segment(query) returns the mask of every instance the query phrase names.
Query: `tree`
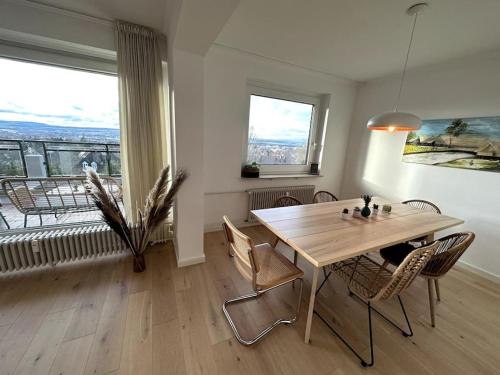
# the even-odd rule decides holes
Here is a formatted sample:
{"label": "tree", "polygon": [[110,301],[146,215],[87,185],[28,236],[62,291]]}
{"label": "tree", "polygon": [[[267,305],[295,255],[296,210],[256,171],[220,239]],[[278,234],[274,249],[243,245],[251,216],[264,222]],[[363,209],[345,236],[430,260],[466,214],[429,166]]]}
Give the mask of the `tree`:
{"label": "tree", "polygon": [[468,124],[466,123],[461,119],[456,119],[452,121],[452,123],[445,129],[446,135],[447,133],[450,137],[449,144],[450,149],[452,144],[452,140],[453,136],[458,138],[461,134],[465,133],[468,127]]}
{"label": "tree", "polygon": [[412,131],[410,131],[407,136],[407,141],[411,141],[416,139],[418,136],[416,132]]}

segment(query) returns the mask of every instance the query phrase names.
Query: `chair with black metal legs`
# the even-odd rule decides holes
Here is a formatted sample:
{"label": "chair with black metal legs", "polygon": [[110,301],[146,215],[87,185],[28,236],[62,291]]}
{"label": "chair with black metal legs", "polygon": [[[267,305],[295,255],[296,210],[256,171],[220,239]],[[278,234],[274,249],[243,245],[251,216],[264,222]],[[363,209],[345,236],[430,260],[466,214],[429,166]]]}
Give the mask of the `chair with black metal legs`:
{"label": "chair with black metal legs", "polygon": [[[339,276],[347,285],[350,295],[355,296],[367,306],[368,312],[368,317],[370,352],[370,360],[365,360],[345,338],[341,336],[331,324],[315,310],[314,312],[347,347],[358,357],[363,367],[373,366],[374,362],[372,323],[372,310],[393,326],[400,330],[405,337],[413,336],[413,332],[400,295],[405,291],[431,258],[438,247],[438,243],[433,243],[429,245],[415,250],[408,255],[397,269],[393,272],[366,256],[361,256],[336,263],[330,266],[332,272]],[[397,297],[408,328],[408,332],[392,321],[372,306],[373,302],[386,300],[392,297]],[[316,292],[317,294],[323,286],[324,282]]]}
{"label": "chair with black metal legs", "polygon": [[[303,286],[303,277],[304,273],[280,253],[276,252],[272,246],[266,243],[258,245],[254,245],[252,239],[241,232],[224,215],[224,227],[228,242],[231,249],[230,254],[233,258],[236,267],[242,276],[252,283],[253,292],[249,294],[230,299],[225,301],[222,308],[225,315],[238,341],[244,345],[251,345],[257,342],[274,328],[282,324],[293,324],[297,319],[299,314],[301,298]],[[281,318],[276,320],[269,325],[256,336],[252,338],[243,338],[237,328],[235,323],[227,309],[229,305],[255,299],[260,297],[266,292],[284,285],[295,281],[300,279],[300,289],[295,314],[289,317]]]}
{"label": "chair with black metal legs", "polygon": [[[405,204],[417,209],[425,211],[430,211],[435,213],[440,214],[442,213],[438,206],[435,204],[429,201],[418,199],[412,199],[404,201],[403,200],[402,204]],[[427,241],[427,237],[423,235],[423,237],[416,238],[411,240],[410,242],[413,242],[418,243],[421,245],[425,245]]]}
{"label": "chair with black metal legs", "polygon": [[[303,203],[298,199],[294,197],[289,195],[285,195],[278,198],[275,202],[273,206],[273,208],[285,207],[292,206],[303,205]],[[281,239],[277,237],[272,245],[275,249]],[[294,251],[294,264],[297,265],[298,257],[298,255],[296,251]]]}
{"label": "chair with black metal legs", "polygon": [[327,191],[319,191],[315,193],[313,199],[313,203],[322,203],[329,202],[338,201],[338,198],[333,194]]}
{"label": "chair with black metal legs", "polygon": [[[443,237],[438,240],[439,246],[436,252],[423,270],[420,275],[427,279],[428,287],[430,314],[432,327],[435,327],[435,307],[434,288],[439,302],[441,299],[439,285],[439,279],[445,276],[448,271],[452,268],[461,256],[473,242],[476,235],[472,232],[459,232]],[[389,263],[395,266],[399,266],[406,255],[415,249],[413,245],[406,243],[402,243],[386,248],[380,250],[380,255],[385,260],[385,264]]]}

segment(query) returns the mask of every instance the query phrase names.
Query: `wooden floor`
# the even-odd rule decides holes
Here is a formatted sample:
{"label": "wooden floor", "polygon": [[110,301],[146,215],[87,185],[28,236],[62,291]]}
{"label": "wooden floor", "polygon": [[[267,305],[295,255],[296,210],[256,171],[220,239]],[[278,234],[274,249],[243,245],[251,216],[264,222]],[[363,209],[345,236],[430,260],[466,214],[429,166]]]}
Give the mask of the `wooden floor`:
{"label": "wooden floor", "polygon": [[[241,374],[436,374],[498,374],[500,366],[500,288],[495,284],[464,271],[452,270],[441,283],[442,302],[437,304],[437,328],[431,328],[429,323],[426,284],[419,278],[404,296],[415,333],[413,338],[406,338],[378,317],[374,317],[374,330],[376,362],[372,369],[362,369],[356,359],[325,327],[319,319],[314,318],[310,345],[303,344],[306,303],[302,308],[302,315],[296,326],[278,327],[260,343],[252,347],[243,347],[235,339],[221,311],[221,303],[225,298],[248,292],[250,288],[237,273],[227,255],[221,232],[206,234],[205,248],[207,259],[205,264],[179,269],[175,268],[175,256],[170,245],[158,245],[147,254],[148,269],[144,274],[132,274],[130,258],[122,256],[57,267],[13,276],[0,276],[0,374]],[[349,297],[339,280],[333,279],[319,298],[320,307],[360,349],[367,349],[367,322],[365,306]],[[255,302],[234,307],[231,311],[246,334],[250,334],[275,316],[288,313],[297,291],[287,286]],[[260,226],[244,230],[258,241],[270,241],[270,235]],[[402,319],[397,304],[390,302],[377,306],[396,319]],[[298,265],[310,273],[305,263],[300,260]],[[283,249],[285,253],[291,255],[291,250]]]}

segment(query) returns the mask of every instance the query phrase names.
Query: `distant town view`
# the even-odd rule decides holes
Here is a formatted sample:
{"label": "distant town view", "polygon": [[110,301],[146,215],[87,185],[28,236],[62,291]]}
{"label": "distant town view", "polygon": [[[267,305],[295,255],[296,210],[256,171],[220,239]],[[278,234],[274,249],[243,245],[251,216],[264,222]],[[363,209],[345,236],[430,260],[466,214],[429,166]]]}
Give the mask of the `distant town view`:
{"label": "distant town view", "polygon": [[116,76],[57,67],[0,58],[0,168],[0,177],[14,177],[18,176],[33,177],[72,176],[84,175],[86,168],[95,168],[100,174],[121,175],[119,147],[118,98]]}
{"label": "distant town view", "polygon": [[287,165],[297,165],[306,164],[307,156],[307,142],[292,142],[269,140],[251,139],[253,140],[249,140],[248,149],[248,154],[247,159],[249,163],[254,162],[261,165],[274,165],[278,164]]}
{"label": "distant town view", "polygon": [[262,165],[302,165],[307,163],[308,146],[314,106],[309,104],[255,95],[251,95],[250,107],[249,130],[247,157],[247,163],[255,162]]}
{"label": "distant town view", "polygon": [[107,128],[85,128],[54,126],[40,123],[5,121],[0,121],[0,176],[7,176],[12,177],[23,176],[36,177],[84,175],[86,167],[94,165],[99,172],[108,175],[121,175],[121,169],[119,147],[119,130]]}

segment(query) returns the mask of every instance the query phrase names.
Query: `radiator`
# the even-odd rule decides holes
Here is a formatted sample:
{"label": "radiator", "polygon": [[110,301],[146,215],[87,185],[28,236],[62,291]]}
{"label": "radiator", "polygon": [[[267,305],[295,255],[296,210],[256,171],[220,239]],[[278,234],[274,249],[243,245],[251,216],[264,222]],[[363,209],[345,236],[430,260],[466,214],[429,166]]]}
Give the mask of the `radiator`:
{"label": "radiator", "polygon": [[313,185],[303,185],[301,186],[275,187],[271,188],[260,188],[247,190],[249,197],[249,206],[247,218],[247,222],[256,222],[255,217],[251,214],[251,210],[271,208],[279,197],[287,195],[292,196],[296,198],[305,204],[312,203],[314,194],[315,186]]}
{"label": "radiator", "polygon": [[[118,253],[127,250],[123,241],[106,225],[93,225],[56,229],[17,234],[7,235],[0,238],[0,272],[7,272],[48,265],[55,265],[59,263]],[[164,242],[172,238],[171,225],[167,224],[160,226],[150,238],[153,243]],[[134,227],[134,235],[137,236],[138,230]]]}

